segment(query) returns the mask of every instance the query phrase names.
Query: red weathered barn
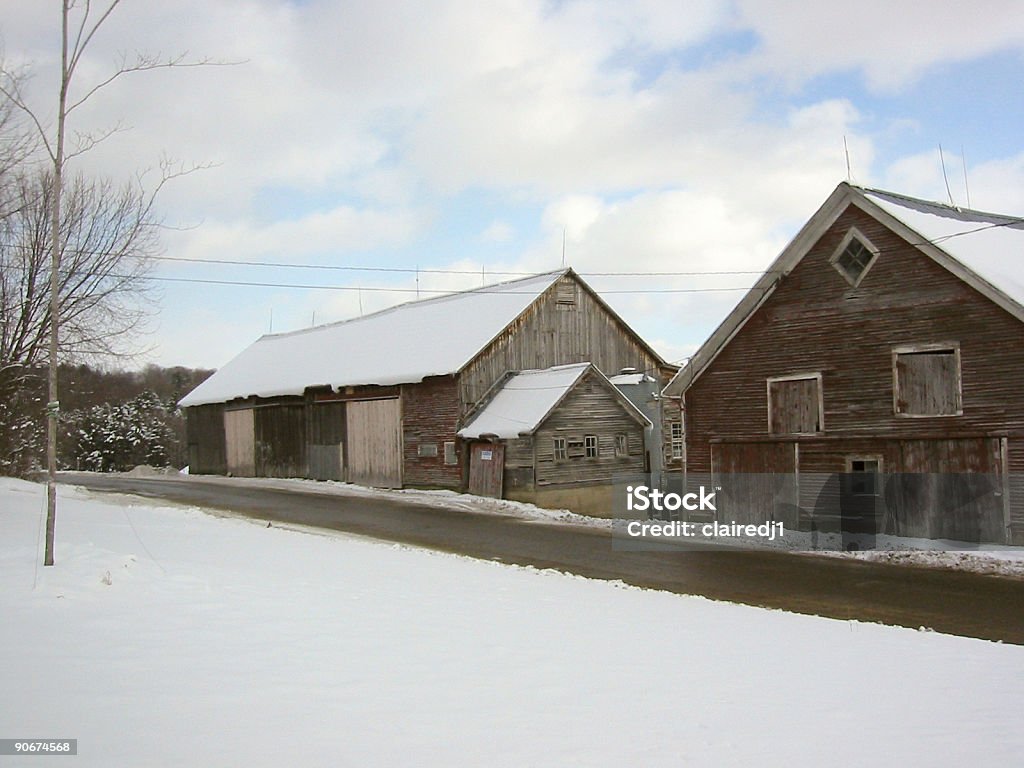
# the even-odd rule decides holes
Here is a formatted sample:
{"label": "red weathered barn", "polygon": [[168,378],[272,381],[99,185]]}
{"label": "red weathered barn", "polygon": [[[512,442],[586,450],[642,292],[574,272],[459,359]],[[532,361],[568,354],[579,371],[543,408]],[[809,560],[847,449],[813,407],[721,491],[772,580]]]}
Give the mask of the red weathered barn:
{"label": "red weathered barn", "polygon": [[845,501],[856,500],[876,532],[977,541],[1024,541],[1024,418],[1024,219],[983,213],[842,183],[664,391],[684,405],[686,473],[695,477],[745,476],[732,495],[750,519],[773,517],[807,528],[830,477],[843,476],[839,487]]}

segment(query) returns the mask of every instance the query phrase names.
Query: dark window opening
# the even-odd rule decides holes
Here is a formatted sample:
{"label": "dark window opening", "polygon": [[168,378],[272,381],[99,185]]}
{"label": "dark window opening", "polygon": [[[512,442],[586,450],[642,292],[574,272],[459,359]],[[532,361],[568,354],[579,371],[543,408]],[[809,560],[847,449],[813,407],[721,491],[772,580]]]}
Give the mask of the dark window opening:
{"label": "dark window opening", "polygon": [[855,495],[878,495],[878,476],[880,469],[880,462],[876,459],[852,459],[850,463],[850,492]]}
{"label": "dark window opening", "polygon": [[860,280],[876,256],[870,249],[856,237],[852,237],[845,247],[833,260],[834,265],[851,285],[856,285]]}

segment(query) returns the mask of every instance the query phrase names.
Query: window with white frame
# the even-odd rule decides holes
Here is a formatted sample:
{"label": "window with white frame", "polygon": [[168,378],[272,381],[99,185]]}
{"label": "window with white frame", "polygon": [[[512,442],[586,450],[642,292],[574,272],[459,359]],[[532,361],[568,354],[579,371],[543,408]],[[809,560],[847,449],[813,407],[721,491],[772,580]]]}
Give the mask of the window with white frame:
{"label": "window with white frame", "polygon": [[684,454],[684,440],[683,425],[681,421],[675,421],[670,423],[670,455],[673,460],[682,459]]}
{"label": "window with white frame", "polygon": [[914,416],[954,416],[962,414],[960,352],[958,344],[901,347],[893,350],[894,411],[897,415]]}
{"label": "window with white frame", "polygon": [[803,374],[769,378],[767,382],[768,410],[768,430],[770,434],[815,434],[823,431],[823,399],[820,373]]}
{"label": "window with white frame", "polygon": [[555,437],[553,440],[553,453],[555,461],[563,461],[568,459],[567,441],[565,437]]}
{"label": "window with white frame", "polygon": [[628,435],[619,433],[615,437],[615,457],[626,457],[629,455],[628,446]]}
{"label": "window with white frame", "polygon": [[874,248],[866,238],[856,228],[851,228],[830,260],[832,264],[849,283],[854,287],[858,285],[873,264],[878,254],[878,249]]}
{"label": "window with white frame", "polygon": [[595,435],[584,435],[585,458],[598,458],[599,454],[599,450],[598,437]]}
{"label": "window with white frame", "polygon": [[456,451],[456,445],[454,441],[444,441],[444,464],[449,466],[458,464],[458,455]]}

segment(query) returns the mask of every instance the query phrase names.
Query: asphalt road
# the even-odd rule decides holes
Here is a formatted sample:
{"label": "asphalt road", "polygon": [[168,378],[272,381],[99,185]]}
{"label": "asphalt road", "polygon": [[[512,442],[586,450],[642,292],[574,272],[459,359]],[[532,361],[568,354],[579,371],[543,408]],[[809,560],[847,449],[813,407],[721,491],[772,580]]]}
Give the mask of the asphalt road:
{"label": "asphalt road", "polygon": [[632,552],[613,549],[610,531],[539,523],[509,517],[456,511],[386,497],[329,495],[298,489],[285,490],[197,478],[141,478],[107,475],[67,474],[61,479],[99,491],[112,491],[224,510],[258,519],[320,527],[508,563],[555,569],[598,579],[612,579],[639,586],[801,613],[890,624],[1024,645],[1024,580],[963,572],[863,562],[850,559],[770,552],[678,550]]}

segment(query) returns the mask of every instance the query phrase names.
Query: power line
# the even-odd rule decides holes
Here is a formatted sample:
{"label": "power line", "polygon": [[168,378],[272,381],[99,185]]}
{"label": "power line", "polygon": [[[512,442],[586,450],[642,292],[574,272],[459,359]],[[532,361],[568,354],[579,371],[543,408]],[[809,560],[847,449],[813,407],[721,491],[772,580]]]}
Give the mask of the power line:
{"label": "power line", "polygon": [[[473,275],[481,274],[476,270],[404,267],[381,267],[258,261],[235,259],[220,259],[155,255],[139,257],[140,260],[220,266],[234,266],[375,273],[402,274]],[[765,270],[685,270],[681,271],[578,271],[579,275],[587,277],[680,277],[705,276],[762,275]],[[89,256],[116,256],[113,252],[66,248],[64,253]],[[494,276],[523,277],[536,276],[538,272],[489,270],[488,274]],[[34,247],[16,243],[8,243],[0,248],[14,248],[34,253]]]}
{"label": "power line", "polygon": [[[352,266],[344,265],[309,264],[290,262],[275,262],[166,256],[153,256],[155,260],[173,262],[281,268],[413,274],[478,275],[478,270]],[[616,271],[603,272],[583,271],[577,273],[583,276],[693,276],[708,275],[715,276],[738,275],[760,275],[764,270],[718,270],[712,271],[693,270],[689,271]],[[491,270],[488,274],[496,276],[534,276],[536,272],[506,271]]]}
{"label": "power line", "polygon": [[[260,287],[286,289],[347,291],[362,291],[416,294],[418,292],[439,295],[452,295],[452,290],[394,287],[366,286],[346,286],[234,280],[184,277],[172,277],[147,275],[140,280],[247,287]],[[662,294],[746,291],[751,290],[750,286],[730,287],[682,288],[651,288],[602,290],[601,294]],[[502,290],[500,286],[494,286],[493,291],[486,288],[479,288],[467,291],[476,294],[533,295],[535,291]],[[106,273],[106,277],[126,279],[130,276]],[[79,274],[92,274],[87,271]]]}

